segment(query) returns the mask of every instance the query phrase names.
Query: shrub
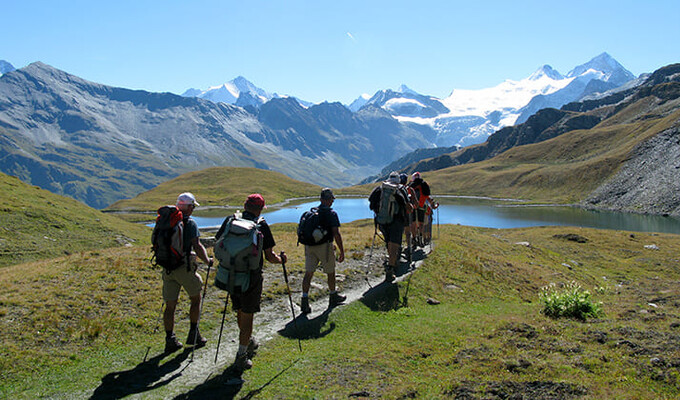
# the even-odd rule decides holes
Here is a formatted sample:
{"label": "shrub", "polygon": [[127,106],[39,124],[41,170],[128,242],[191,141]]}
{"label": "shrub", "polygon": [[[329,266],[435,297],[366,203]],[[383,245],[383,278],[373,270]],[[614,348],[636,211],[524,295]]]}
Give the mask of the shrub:
{"label": "shrub", "polygon": [[584,289],[574,281],[560,287],[553,283],[542,288],[540,295],[541,300],[544,304],[543,313],[552,318],[558,318],[562,317],[573,318],[584,321],[589,317],[597,317],[603,314],[601,303],[595,303],[591,298],[590,292]]}

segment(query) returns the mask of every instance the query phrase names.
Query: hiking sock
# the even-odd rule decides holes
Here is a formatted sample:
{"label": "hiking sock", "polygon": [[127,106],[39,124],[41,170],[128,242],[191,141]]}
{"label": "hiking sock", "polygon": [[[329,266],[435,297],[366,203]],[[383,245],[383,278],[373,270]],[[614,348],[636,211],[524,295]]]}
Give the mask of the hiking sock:
{"label": "hiking sock", "polygon": [[190,332],[195,332],[197,328],[198,324],[197,322],[191,322],[190,325]]}
{"label": "hiking sock", "polygon": [[237,355],[240,355],[246,353],[247,349],[247,345],[240,345],[239,343],[239,349],[238,347]]}
{"label": "hiking sock", "polygon": [[308,297],[308,293],[303,292],[302,294],[302,298],[304,298]]}
{"label": "hiking sock", "polygon": [[175,333],[171,330],[172,331],[166,331],[166,339],[167,339],[171,338],[174,334]]}

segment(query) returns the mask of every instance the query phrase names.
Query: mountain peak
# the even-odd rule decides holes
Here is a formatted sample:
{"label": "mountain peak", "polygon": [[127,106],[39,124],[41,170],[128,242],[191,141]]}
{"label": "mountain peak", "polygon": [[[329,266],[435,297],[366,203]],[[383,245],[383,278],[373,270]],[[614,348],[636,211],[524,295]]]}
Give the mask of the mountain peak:
{"label": "mountain peak", "polygon": [[401,84],[396,91],[396,92],[406,94],[411,94],[418,95],[420,94],[411,89],[404,84]]}
{"label": "mountain peak", "polygon": [[560,80],[565,78],[561,74],[549,65],[545,64],[533,73],[528,79],[534,81],[538,80],[543,77],[547,77],[554,80]]}
{"label": "mountain peak", "polygon": [[8,62],[4,60],[0,60],[0,75],[10,72],[15,70],[14,66]]}
{"label": "mountain peak", "polygon": [[634,79],[635,77],[631,72],[627,70],[616,60],[606,52],[604,52],[585,63],[576,67],[566,75],[568,78],[581,76],[591,70],[602,72],[604,75],[604,81],[609,81],[613,79],[617,81],[626,81]]}

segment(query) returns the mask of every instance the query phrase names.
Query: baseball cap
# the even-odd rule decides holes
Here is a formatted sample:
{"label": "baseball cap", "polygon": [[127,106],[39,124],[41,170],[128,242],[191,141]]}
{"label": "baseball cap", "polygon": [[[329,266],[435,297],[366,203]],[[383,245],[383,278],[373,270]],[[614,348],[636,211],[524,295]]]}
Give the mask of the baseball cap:
{"label": "baseball cap", "polygon": [[399,174],[395,171],[394,171],[390,173],[388,180],[389,182],[398,184],[399,182],[400,184],[400,179]]}
{"label": "baseball cap", "polygon": [[331,189],[329,188],[323,188],[320,195],[320,199],[324,200],[325,199],[335,199],[335,197]]}
{"label": "baseball cap", "polygon": [[258,193],[254,194],[252,194],[248,196],[246,201],[245,204],[251,206],[262,209],[267,208],[265,204],[265,201],[262,195]]}
{"label": "baseball cap", "polygon": [[184,192],[179,195],[177,199],[176,205],[191,205],[198,206],[200,205],[196,200],[193,194],[189,192]]}
{"label": "baseball cap", "polygon": [[419,172],[415,172],[414,174],[413,172],[412,179],[416,180],[415,179],[421,178],[420,174]]}

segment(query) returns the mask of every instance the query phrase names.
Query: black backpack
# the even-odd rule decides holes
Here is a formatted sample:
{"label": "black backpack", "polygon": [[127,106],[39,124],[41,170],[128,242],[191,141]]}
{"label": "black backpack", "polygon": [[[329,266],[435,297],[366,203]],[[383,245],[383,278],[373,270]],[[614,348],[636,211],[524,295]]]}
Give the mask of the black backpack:
{"label": "black backpack", "polygon": [[304,212],[301,217],[297,229],[298,239],[298,243],[301,243],[305,245],[318,245],[326,240],[329,232],[322,224],[322,220],[318,207],[314,207],[309,210]]}
{"label": "black backpack", "polygon": [[159,208],[151,239],[152,245],[152,253],[151,263],[164,268],[169,272],[179,267],[185,263],[184,240],[184,225],[182,212],[174,206],[168,205]]}

